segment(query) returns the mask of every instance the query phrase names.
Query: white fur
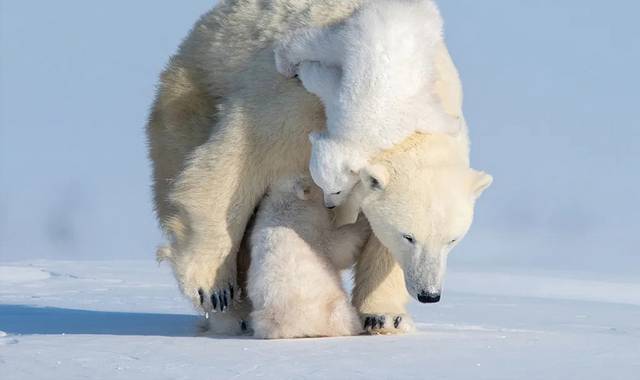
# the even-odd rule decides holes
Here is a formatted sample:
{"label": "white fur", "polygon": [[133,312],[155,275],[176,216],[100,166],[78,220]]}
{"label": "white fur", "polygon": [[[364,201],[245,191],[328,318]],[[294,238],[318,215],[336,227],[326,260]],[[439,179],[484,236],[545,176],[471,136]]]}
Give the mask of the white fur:
{"label": "white fur", "polygon": [[362,331],[358,315],[341,286],[339,270],[352,265],[370,232],[366,220],[338,229],[334,228],[328,211],[322,206],[320,189],[313,185],[308,177],[281,181],[274,185],[260,205],[251,236],[251,260],[247,288],[254,309],[251,315],[251,325],[257,337],[274,339],[283,338],[354,335]]}
{"label": "white fur", "polygon": [[326,132],[313,132],[309,134],[312,147],[309,165],[310,174],[316,184],[323,190],[325,206],[331,208],[335,207],[343,203],[359,179],[357,172],[367,163],[368,154],[361,150],[360,146],[351,142],[333,138]]}
{"label": "white fur", "polygon": [[[356,178],[353,173],[359,171],[373,154],[396,145],[416,131],[427,133],[457,133],[460,128],[460,120],[447,114],[435,95],[435,81],[434,71],[437,47],[442,43],[442,19],[435,4],[429,0],[383,0],[367,3],[343,23],[320,28],[310,28],[294,32],[280,42],[275,51],[277,67],[285,76],[297,72],[305,88],[319,97],[325,106],[328,134],[323,137],[321,146],[312,142],[311,172],[315,181],[323,190],[329,205],[339,205],[351,188]],[[348,147],[356,153],[344,154],[345,149],[326,149],[340,144]],[[326,165],[334,159],[340,166],[334,164]],[[331,196],[340,190],[341,197]],[[328,138],[335,141],[328,144]]]}
{"label": "white fur", "polygon": [[[370,222],[374,233],[391,252],[404,271],[405,285],[410,294],[422,302],[425,296],[440,296],[442,289],[448,255],[453,247],[463,239],[472,223],[475,201],[492,182],[490,175],[469,168],[465,149],[461,149],[458,139],[443,134],[433,135],[417,134],[407,142],[375,158],[360,174],[364,189],[362,210]],[[406,170],[412,165],[419,165],[423,167],[422,171]],[[416,201],[420,202],[421,208],[416,209]]]}
{"label": "white fur", "polygon": [[[182,292],[202,312],[209,311],[215,326],[218,316],[239,312],[245,302],[233,302],[225,313],[211,313],[210,297],[228,289],[229,282],[243,287],[248,261],[247,224],[268,187],[282,178],[308,173],[310,146],[308,136],[310,132],[323,130],[326,122],[321,102],[302,87],[297,80],[288,80],[276,71],[272,47],[275,42],[294,29],[340,24],[370,0],[227,0],[220,3],[198,21],[162,74],[147,128],[149,154],[153,164],[154,207],[171,249],[170,263]],[[402,167],[404,179],[390,186],[373,202],[367,189],[365,210],[369,221],[378,223],[375,234],[390,234],[401,229],[414,230],[424,228],[442,219],[431,220],[425,212],[434,204],[443,209],[459,207],[445,190],[428,186],[425,179],[444,184],[443,188],[470,191],[465,184],[449,181],[448,161],[436,160],[434,156],[463,156],[468,169],[468,140],[465,132],[453,137],[433,135],[408,152],[404,143],[384,154],[380,162],[388,167],[390,184],[395,182],[393,171]],[[389,245],[393,255],[373,234],[357,258],[352,301],[361,316],[387,316],[388,321],[407,314],[406,303],[408,299],[403,272],[394,257],[403,257],[401,246]],[[445,44],[438,46],[435,64],[436,92],[446,111],[453,116],[462,117],[463,94],[459,76]],[[384,332],[401,333],[408,318],[397,328],[393,325]],[[421,270],[403,262],[404,271]],[[383,226],[388,210],[392,210],[390,222]],[[439,233],[448,234],[448,227],[443,225]],[[225,327],[221,325],[215,331],[225,332]],[[355,213],[359,205],[349,208]],[[342,216],[341,220],[356,220]]]}

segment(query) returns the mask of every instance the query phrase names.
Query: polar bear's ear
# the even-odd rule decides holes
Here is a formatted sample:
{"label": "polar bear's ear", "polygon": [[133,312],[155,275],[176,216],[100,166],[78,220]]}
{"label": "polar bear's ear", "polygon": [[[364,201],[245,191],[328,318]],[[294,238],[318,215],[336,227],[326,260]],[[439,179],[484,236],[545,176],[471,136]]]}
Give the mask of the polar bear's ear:
{"label": "polar bear's ear", "polygon": [[359,174],[362,182],[367,188],[371,190],[376,191],[384,190],[388,182],[389,178],[387,169],[383,165],[369,165],[360,170]]}
{"label": "polar bear's ear", "polygon": [[485,172],[472,170],[471,185],[473,193],[477,199],[481,195],[482,192],[490,186],[493,180],[493,177]]}

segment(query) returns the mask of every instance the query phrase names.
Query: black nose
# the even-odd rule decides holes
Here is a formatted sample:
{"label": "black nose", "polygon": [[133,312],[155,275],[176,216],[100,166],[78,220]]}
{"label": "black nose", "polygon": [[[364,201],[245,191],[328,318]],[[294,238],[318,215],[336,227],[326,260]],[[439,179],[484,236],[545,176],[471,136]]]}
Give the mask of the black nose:
{"label": "black nose", "polygon": [[328,209],[333,209],[337,206],[324,206]]}
{"label": "black nose", "polygon": [[435,303],[439,302],[441,297],[440,293],[431,293],[423,291],[423,292],[419,293],[417,297],[420,303]]}

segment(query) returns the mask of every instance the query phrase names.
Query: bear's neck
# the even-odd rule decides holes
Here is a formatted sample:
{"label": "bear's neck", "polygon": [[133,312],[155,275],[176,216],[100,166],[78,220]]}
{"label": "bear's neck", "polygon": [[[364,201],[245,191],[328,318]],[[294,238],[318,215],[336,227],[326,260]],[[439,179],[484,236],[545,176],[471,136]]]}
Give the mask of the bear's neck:
{"label": "bear's neck", "polygon": [[386,161],[395,165],[404,165],[404,160],[410,160],[425,167],[432,166],[462,166],[469,167],[469,144],[466,129],[453,136],[441,133],[433,134],[415,133],[404,141],[392,148],[385,151],[373,161]]}

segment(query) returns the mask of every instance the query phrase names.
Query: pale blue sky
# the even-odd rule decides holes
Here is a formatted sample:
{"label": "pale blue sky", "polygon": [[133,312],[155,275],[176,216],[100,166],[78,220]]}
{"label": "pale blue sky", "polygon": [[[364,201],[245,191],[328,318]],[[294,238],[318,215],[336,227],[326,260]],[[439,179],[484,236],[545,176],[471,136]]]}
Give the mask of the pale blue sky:
{"label": "pale blue sky", "polygon": [[[451,257],[451,266],[508,266],[634,273],[639,264],[640,122],[638,103],[640,48],[637,39],[640,35],[636,20],[640,5],[629,1],[552,1],[444,0],[439,2],[445,19],[448,44],[461,73],[465,90],[465,110],[472,136],[472,158],[474,166],[495,176],[495,183],[480,199],[472,232]],[[94,2],[64,0],[53,2],[0,0],[0,260],[35,258],[150,258],[160,238],[150,206],[150,177],[143,130],[157,75],[198,16],[215,2],[202,0],[161,2],[147,0]]]}

